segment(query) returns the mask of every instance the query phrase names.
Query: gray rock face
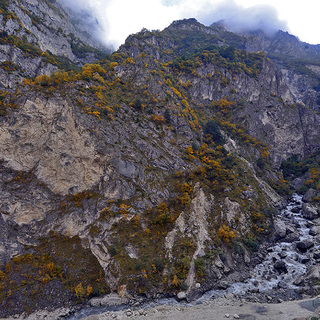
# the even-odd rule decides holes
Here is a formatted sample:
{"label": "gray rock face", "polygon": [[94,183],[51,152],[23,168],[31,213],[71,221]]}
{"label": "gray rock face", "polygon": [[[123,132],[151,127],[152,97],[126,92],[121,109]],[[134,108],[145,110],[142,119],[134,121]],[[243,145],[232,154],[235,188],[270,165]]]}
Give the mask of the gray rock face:
{"label": "gray rock face", "polygon": [[[293,88],[297,88],[298,84],[289,86],[285,75],[269,61],[263,61],[262,69],[257,78],[251,77],[244,73],[234,76],[226,70],[220,69],[210,63],[205,63],[198,67],[195,74],[182,72],[178,76],[181,83],[193,83],[186,91],[196,100],[205,104],[221,100],[230,94],[230,87],[235,92],[232,99],[237,100],[242,99],[247,102],[242,110],[233,115],[237,120],[246,126],[250,135],[271,146],[270,155],[275,167],[280,167],[282,161],[294,154],[304,157],[320,148],[320,134],[318,129],[320,125],[320,117],[309,108],[303,105],[296,105],[295,102],[300,101],[298,96]],[[121,47],[120,51],[136,57],[143,51],[147,53],[163,63],[167,62],[167,57],[158,55],[160,50],[174,50],[174,43],[164,38],[160,40],[155,37],[147,38],[139,41],[140,49],[135,45]],[[139,70],[135,66],[117,69],[117,74],[129,80],[128,74],[133,73],[133,68],[135,77],[130,80],[140,85],[148,82],[146,75],[139,74]],[[184,24],[178,23],[179,28],[198,28],[198,25],[189,21]],[[155,82],[153,86],[152,93],[164,98],[159,91],[159,85]],[[221,84],[221,79],[216,75],[220,71],[228,83],[227,87]],[[133,36],[127,39],[132,44],[138,42]],[[298,40],[293,36],[292,41],[293,51]],[[153,39],[152,51],[149,43]],[[150,66],[155,63],[151,59]],[[281,35],[279,39],[287,34]],[[209,73],[211,77],[207,77]]]}
{"label": "gray rock face", "polygon": [[[30,43],[39,44],[42,51],[47,51],[47,50],[56,55],[64,56],[72,60],[76,59],[70,43],[71,38],[70,34],[73,34],[74,37],[85,43],[94,47],[98,47],[102,49],[103,47],[98,41],[94,41],[94,38],[88,34],[90,26],[88,23],[80,23],[77,25],[72,24],[72,19],[69,11],[64,10],[56,1],[51,4],[49,4],[44,1],[33,0],[31,1],[22,1],[20,5],[16,2],[18,1],[14,0],[10,1],[9,10],[15,13],[19,20],[18,21],[14,20],[3,21],[1,29],[6,31],[10,34],[18,35],[20,37],[25,34]],[[25,30],[30,30],[27,34],[23,29],[19,28],[19,22],[20,21]],[[37,16],[37,22],[32,18]],[[91,31],[94,29],[91,25]]]}
{"label": "gray rock face", "polygon": [[[18,171],[28,171],[33,170],[37,178],[42,181],[55,193],[64,194],[81,192],[99,184],[99,188],[103,191],[106,197],[122,199],[132,198],[136,191],[134,187],[126,178],[133,180],[141,186],[154,177],[144,173],[140,162],[140,153],[122,154],[123,153],[112,146],[120,138],[125,149],[131,145],[130,137],[134,139],[140,134],[148,136],[146,131],[133,124],[132,128],[128,127],[126,132],[119,127],[111,127],[103,129],[105,140],[98,139],[98,137],[88,131],[89,127],[97,125],[97,121],[92,118],[93,122],[89,122],[84,118],[69,104],[61,98],[43,98],[39,96],[23,100],[21,109],[12,115],[11,121],[3,119],[0,129],[1,160],[5,162],[8,167]],[[155,166],[165,170],[171,171],[180,167],[183,163],[173,148],[165,155],[160,152],[162,150],[145,141],[144,148],[148,148],[152,152],[145,154],[145,160],[149,159],[154,162]],[[149,189],[148,194],[157,193],[156,189]],[[100,148],[105,148],[102,153]],[[139,140],[136,140],[139,147]]]}
{"label": "gray rock face", "polygon": [[17,69],[16,71],[10,73],[3,71],[5,70],[0,69],[0,88],[4,89],[5,88],[11,89],[16,87],[22,80],[24,78],[32,78],[42,74],[49,75],[58,70],[57,66],[43,62],[42,58],[38,57],[30,58],[31,57],[26,57],[24,52],[20,49],[12,45],[0,45],[0,62],[10,61],[16,65]]}
{"label": "gray rock face", "polygon": [[[4,67],[0,67],[0,87],[9,89],[14,88],[21,82],[23,78],[33,78],[39,75],[50,75],[59,68],[57,66],[60,60],[70,64],[72,62],[79,65],[87,63],[91,63],[97,60],[93,52],[87,52],[83,51],[84,46],[92,46],[91,51],[98,50],[105,51],[108,49],[92,36],[92,30],[99,30],[99,25],[93,26],[88,23],[81,23],[80,21],[72,18],[72,11],[59,5],[57,1],[51,2],[34,0],[18,2],[17,0],[9,1],[8,10],[13,13],[9,19],[0,14],[0,31],[3,33],[0,48],[0,63],[11,61],[14,67],[14,71],[8,70]],[[5,35],[19,38],[20,42],[15,42],[7,40]],[[90,21],[89,16],[86,21]]]}
{"label": "gray rock face", "polygon": [[[67,194],[71,190],[79,192],[88,189],[98,182],[103,172],[102,163],[99,166],[98,155],[92,146],[84,144],[89,137],[85,132],[82,136],[72,116],[72,109],[65,102],[58,99],[40,99],[34,101],[26,100],[19,114],[14,115],[15,120],[6,126],[1,126],[0,130],[1,142],[1,159],[7,163],[12,169],[19,171],[26,171],[35,170],[36,176],[47,185],[55,193]],[[18,144],[14,142],[19,140]],[[51,172],[55,172],[54,176]]]}
{"label": "gray rock face", "polygon": [[[276,166],[280,166],[283,160],[287,159],[290,155],[295,154],[305,156],[310,152],[312,152],[319,148],[319,132],[316,128],[320,123],[320,118],[307,108],[303,107],[299,108],[295,107],[292,108],[280,106],[271,105],[260,108],[260,113],[255,112],[256,108],[251,109],[252,115],[250,121],[248,124],[250,134],[265,141],[272,146],[271,155]],[[281,123],[286,123],[286,125],[282,127]]]}
{"label": "gray rock face", "polygon": [[[287,57],[291,57],[297,59],[309,60],[311,64],[307,66],[310,70],[316,74],[319,73],[317,66],[312,64],[312,61],[316,61],[320,56],[319,46],[315,45],[310,45],[300,41],[294,36],[280,30],[272,38],[262,32],[256,33],[253,37],[248,34],[247,33],[246,48],[249,52],[258,52],[262,50],[271,57],[274,55],[282,56],[284,61],[285,61]],[[313,81],[306,75],[293,70],[282,64],[281,60],[277,59],[275,61],[280,67],[286,83],[294,96],[296,102],[304,104],[314,110],[319,110],[319,92],[314,89]]]}

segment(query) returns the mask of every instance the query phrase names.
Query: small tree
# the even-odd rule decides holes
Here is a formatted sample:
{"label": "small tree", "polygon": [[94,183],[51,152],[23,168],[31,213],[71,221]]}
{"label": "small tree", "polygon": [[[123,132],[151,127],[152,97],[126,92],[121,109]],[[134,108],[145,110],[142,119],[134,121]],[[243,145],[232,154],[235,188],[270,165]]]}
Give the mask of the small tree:
{"label": "small tree", "polygon": [[132,106],[135,110],[140,111],[142,108],[142,104],[140,99],[136,99],[136,100],[133,104]]}
{"label": "small tree", "polygon": [[222,145],[224,142],[224,140],[219,128],[217,124],[212,120],[210,120],[205,124],[204,129],[204,133],[211,136],[212,140],[216,143]]}
{"label": "small tree", "polygon": [[171,115],[168,109],[167,108],[164,112],[164,117],[166,121],[166,122],[170,124],[171,122]]}

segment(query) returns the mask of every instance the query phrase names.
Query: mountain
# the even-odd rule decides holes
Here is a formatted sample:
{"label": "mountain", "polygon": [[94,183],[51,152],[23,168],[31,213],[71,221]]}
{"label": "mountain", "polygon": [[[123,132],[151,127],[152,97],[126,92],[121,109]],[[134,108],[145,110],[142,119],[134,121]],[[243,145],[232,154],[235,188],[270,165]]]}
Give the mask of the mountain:
{"label": "mountain", "polygon": [[[162,31],[142,31],[129,37],[116,53],[104,54],[102,48],[84,35],[68,20],[70,16],[56,1],[1,1],[2,14],[0,137],[0,229],[0,317],[6,317],[24,312],[80,305],[92,297],[116,291],[122,298],[172,296],[182,291],[191,297],[213,288],[223,288],[227,281],[241,281],[262,258],[269,242],[278,240],[276,216],[294,191],[305,192],[309,212],[319,211],[319,171],[320,121],[316,105],[308,105],[301,83],[313,94],[317,92],[312,86],[315,76],[310,65],[317,66],[317,56],[295,57],[303,65],[302,69],[291,68],[285,49],[274,59],[275,46],[267,44],[265,53],[261,51],[261,37],[233,34],[220,25],[205,27],[194,19],[176,21]],[[312,292],[312,285],[306,281],[302,289],[306,293]]]}

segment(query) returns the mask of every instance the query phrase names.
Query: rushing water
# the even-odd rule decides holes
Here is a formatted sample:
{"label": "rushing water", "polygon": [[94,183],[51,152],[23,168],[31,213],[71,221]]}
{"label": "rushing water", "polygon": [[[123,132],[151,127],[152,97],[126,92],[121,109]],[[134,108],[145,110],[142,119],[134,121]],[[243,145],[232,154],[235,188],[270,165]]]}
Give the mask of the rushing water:
{"label": "rushing water", "polygon": [[[251,292],[267,292],[271,290],[279,288],[292,289],[298,289],[298,286],[294,283],[299,283],[299,278],[305,274],[307,270],[306,262],[312,259],[312,258],[308,252],[303,253],[296,249],[296,241],[290,242],[280,242],[271,247],[263,262],[257,265],[254,269],[250,278],[243,282],[232,283],[225,291],[218,290],[220,291],[213,290],[205,294],[206,298],[212,296],[230,293],[241,295]],[[302,215],[302,196],[294,194],[286,208],[281,211],[281,215],[289,219],[295,224],[297,237],[299,241],[306,240],[314,240],[313,236],[309,235],[310,227],[308,221]],[[282,261],[285,269],[278,272],[275,269],[275,261]]]}
{"label": "rushing water", "polygon": [[[253,270],[250,278],[243,282],[238,282],[230,284],[228,288],[224,290],[213,290],[206,293],[199,299],[190,304],[197,304],[209,299],[231,293],[241,296],[251,292],[257,292],[261,293],[270,291],[278,288],[291,289],[298,289],[299,279],[306,273],[307,269],[306,262],[311,261],[312,257],[308,251],[304,252],[297,250],[296,241],[290,242],[284,242],[277,243],[269,249],[264,261],[256,266]],[[299,241],[306,240],[315,240],[313,236],[309,235],[310,227],[309,222],[302,215],[302,197],[295,194],[291,198],[286,208],[281,211],[280,215],[289,220],[295,227],[294,233]],[[68,319],[77,320],[90,315],[102,313],[108,311],[123,310],[129,306],[106,306],[104,307],[84,308]],[[165,304],[177,305],[181,304],[174,299],[162,299],[142,306],[142,308],[152,307],[156,305]],[[275,264],[277,261],[281,261],[283,268],[276,271]]]}

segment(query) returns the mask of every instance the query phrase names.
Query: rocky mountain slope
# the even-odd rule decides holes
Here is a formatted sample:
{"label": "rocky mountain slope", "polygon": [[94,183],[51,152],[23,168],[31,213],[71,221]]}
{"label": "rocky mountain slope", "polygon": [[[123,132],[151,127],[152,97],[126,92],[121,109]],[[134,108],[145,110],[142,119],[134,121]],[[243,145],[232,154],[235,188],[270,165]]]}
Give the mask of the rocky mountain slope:
{"label": "rocky mountain slope", "polygon": [[82,17],[88,21],[84,24],[82,20],[77,20],[73,19],[72,12],[68,8],[64,8],[56,1],[39,0],[32,1],[24,0],[20,1],[16,0],[11,1],[5,0],[0,2],[1,18],[0,23],[1,27],[0,40],[0,45],[1,77],[0,81],[2,88],[7,87],[12,88],[24,78],[31,78],[43,74],[49,75],[60,68],[69,69],[88,62],[92,62],[104,56],[103,52],[107,50],[94,36],[90,30],[99,29],[99,25],[91,26],[93,19],[89,17]]}
{"label": "rocky mountain slope", "polygon": [[[173,295],[183,290],[190,296],[215,287],[223,287],[226,281],[242,280],[263,255],[256,255],[260,245],[263,253],[266,241],[274,239],[273,220],[288,195],[298,189],[310,195],[310,210],[316,210],[319,205],[319,147],[320,143],[319,116],[290,86],[284,73],[262,52],[245,51],[246,37],[232,34],[220,27],[205,27],[193,19],[175,22],[165,30],[152,32],[145,30],[129,37],[120,49],[99,62],[84,65],[81,69],[75,67],[85,59],[75,53],[70,31],[58,32],[54,44],[39,40],[56,26],[48,27],[52,16],[61,20],[61,8],[54,2],[22,1],[2,4],[3,30],[3,63],[23,70],[1,68],[2,82],[0,128],[1,191],[0,212],[1,237],[0,248],[0,316],[5,317],[17,313],[80,304],[93,296],[116,291],[121,296],[155,297],[161,295]],[[25,26],[30,17],[20,6],[29,12],[46,9],[37,32],[28,33]],[[28,48],[37,48],[40,56],[28,56]],[[74,31],[77,43],[87,40]],[[85,57],[94,51],[84,45]],[[68,57],[68,64],[59,64],[62,58]],[[29,70],[36,60],[37,72]],[[6,50],[18,52],[11,56],[5,54]],[[75,28],[66,23],[64,31]],[[45,53],[52,45],[56,52]],[[49,76],[58,67],[64,69]],[[48,54],[55,61],[47,63]],[[28,46],[25,52],[22,43]]]}

